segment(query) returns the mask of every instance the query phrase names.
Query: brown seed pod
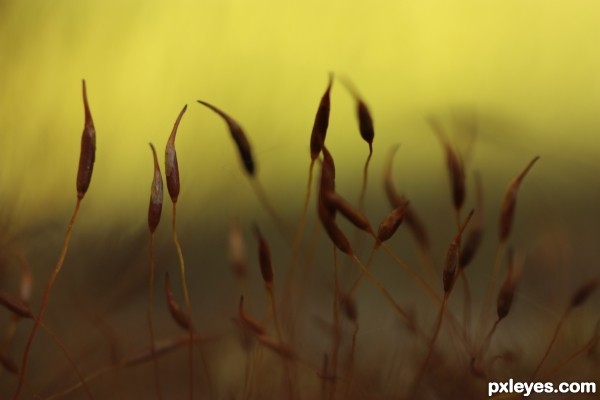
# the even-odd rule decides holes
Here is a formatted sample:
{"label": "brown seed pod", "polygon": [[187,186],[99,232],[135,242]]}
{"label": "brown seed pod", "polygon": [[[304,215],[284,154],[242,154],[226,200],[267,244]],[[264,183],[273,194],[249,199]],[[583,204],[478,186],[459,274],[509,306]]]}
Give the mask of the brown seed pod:
{"label": "brown seed pod", "polygon": [[395,208],[381,223],[378,230],[377,236],[377,240],[380,244],[388,240],[394,235],[401,223],[404,217],[409,206],[409,202],[404,202],[404,203]]}
{"label": "brown seed pod", "polygon": [[318,207],[321,207],[321,202],[332,218],[335,218],[336,211],[337,211],[335,206],[327,200],[327,194],[331,193],[335,193],[335,165],[332,156],[326,147],[322,147],[323,157],[323,161],[321,165],[321,176],[319,194]]}
{"label": "brown seed pod", "polygon": [[151,186],[151,193],[148,214],[148,224],[150,232],[155,232],[156,229],[160,221],[163,201],[163,183],[157,155],[154,145],[150,142],[150,146],[152,151],[154,163],[154,174]]}
{"label": "brown seed pod", "polygon": [[224,112],[216,107],[204,101],[198,100],[199,103],[210,109],[220,116],[227,124],[231,135],[236,145],[243,163],[245,171],[251,176],[254,176],[255,172],[255,166],[250,145],[246,135],[241,127],[234,119]]}
{"label": "brown seed pod", "polygon": [[443,130],[438,121],[433,118],[429,118],[428,121],[431,127],[437,135],[443,145],[446,157],[446,161],[450,179],[452,194],[453,205],[456,210],[460,210],[464,203],[466,191],[464,168],[461,160],[459,156],[451,146]]}
{"label": "brown seed pod", "polygon": [[341,81],[354,98],[356,103],[356,109],[359,126],[359,130],[361,137],[368,143],[370,154],[373,150],[372,145],[375,136],[373,120],[369,109],[352,83],[348,80],[345,79]]}
{"label": "brown seed pod", "polygon": [[172,317],[176,323],[186,330],[191,330],[191,325],[189,317],[179,306],[175,300],[172,291],[171,287],[169,274],[165,272],[165,294],[169,310]]}
{"label": "brown seed pod", "polygon": [[449,293],[452,289],[456,279],[456,272],[459,260],[459,252],[462,235],[474,212],[472,209],[454,237],[448,249],[446,256],[443,272],[443,285],[445,293]]}
{"label": "brown seed pod", "polygon": [[497,299],[497,311],[498,321],[506,317],[510,311],[512,304],[516,287],[520,278],[521,273],[521,269],[515,267],[512,248],[508,253],[508,271],[504,282],[499,292]]}
{"label": "brown seed pod", "polygon": [[581,306],[593,293],[599,286],[599,282],[597,278],[594,278],[589,280],[578,288],[574,293],[571,299],[570,308],[575,308]]}
{"label": "brown seed pod", "polygon": [[2,291],[0,291],[0,303],[8,309],[20,317],[29,319],[33,319],[33,315],[28,305],[19,298]]}
{"label": "brown seed pod", "polygon": [[[392,170],[393,159],[400,145],[394,145],[390,150],[384,168],[384,187],[389,201],[392,208],[396,208],[407,202],[405,197],[398,193],[393,183],[391,172]],[[409,230],[421,249],[425,250],[429,250],[429,238],[425,226],[414,209],[414,207],[408,207],[403,218]]]}
{"label": "brown seed pod", "polygon": [[524,178],[539,158],[539,156],[535,156],[520,174],[515,177],[508,187],[501,207],[499,223],[499,239],[501,243],[505,242],[510,234],[514,218],[516,206],[516,201],[519,188]]}
{"label": "brown seed pod", "polygon": [[334,216],[330,213],[323,201],[318,201],[318,213],[322,224],[330,239],[337,248],[346,254],[353,255],[353,251],[349,241],[347,238],[339,228],[335,222]]}
{"label": "brown seed pod", "polygon": [[95,160],[96,144],[96,133],[87,97],[86,84],[84,79],[82,83],[83,96],[85,119],[81,142],[79,165],[76,186],[78,199],[82,199],[87,191],[90,185]]}
{"label": "brown seed pod", "polygon": [[471,228],[463,245],[460,252],[459,267],[464,268],[470,264],[480,246],[483,236],[484,229],[483,228],[483,194],[481,180],[478,174],[476,174],[476,187],[477,193],[476,210]]}
{"label": "brown seed pod", "polygon": [[244,328],[248,329],[258,335],[264,335],[266,331],[259,322],[248,316],[243,310],[243,303],[244,297],[241,295],[240,299],[238,312],[240,320]]}
{"label": "brown seed pod", "polygon": [[257,225],[254,225],[254,232],[256,237],[258,241],[259,261],[263,280],[267,286],[272,286],[274,277],[272,265],[271,252],[268,244],[261,233]]}
{"label": "brown seed pod", "polygon": [[180,111],[168,140],[165,151],[165,173],[168,191],[170,195],[172,202],[176,204],[180,191],[180,180],[177,156],[175,145],[176,134],[181,120],[187,109],[187,105],[185,105],[181,111]]}
{"label": "brown seed pod", "polygon": [[310,145],[311,159],[314,160],[318,157],[324,145],[324,144],[329,123],[330,109],[330,93],[333,82],[333,74],[329,74],[329,82],[325,92],[322,97],[316,114],[310,140]]}
{"label": "brown seed pod", "polygon": [[372,228],[366,216],[353,207],[351,204],[338,194],[334,192],[328,192],[324,196],[325,205],[331,205],[345,217],[350,222],[356,227],[368,233],[373,233]]}

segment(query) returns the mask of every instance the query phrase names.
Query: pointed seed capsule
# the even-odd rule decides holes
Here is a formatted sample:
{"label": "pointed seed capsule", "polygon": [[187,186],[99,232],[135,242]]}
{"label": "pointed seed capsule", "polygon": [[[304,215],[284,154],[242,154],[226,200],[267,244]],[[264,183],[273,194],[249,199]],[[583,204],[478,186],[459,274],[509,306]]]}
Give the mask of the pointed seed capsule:
{"label": "pointed seed capsule", "polygon": [[84,79],[82,82],[83,97],[85,118],[84,127],[81,140],[81,144],[79,164],[77,179],[77,193],[78,199],[82,199],[87,191],[91,180],[95,160],[96,142],[96,133],[87,97],[86,84]]}
{"label": "pointed seed capsule", "polygon": [[185,105],[181,111],[180,111],[168,140],[165,151],[165,175],[169,194],[173,203],[176,203],[180,192],[180,180],[177,156],[175,145],[176,134],[181,120],[187,109],[187,105]]}
{"label": "pointed seed capsule", "polygon": [[199,103],[210,109],[221,117],[227,124],[231,135],[236,145],[245,170],[250,176],[254,176],[255,172],[255,165],[252,154],[251,147],[246,135],[241,127],[234,119],[224,112],[211,104],[200,100],[197,101]]}

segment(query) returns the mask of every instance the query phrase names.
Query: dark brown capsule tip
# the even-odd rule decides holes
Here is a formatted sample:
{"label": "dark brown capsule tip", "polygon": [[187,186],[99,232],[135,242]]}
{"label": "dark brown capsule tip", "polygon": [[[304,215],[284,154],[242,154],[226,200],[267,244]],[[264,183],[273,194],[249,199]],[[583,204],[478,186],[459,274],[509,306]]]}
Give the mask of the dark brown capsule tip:
{"label": "dark brown capsule tip", "polygon": [[154,145],[149,143],[153,155],[154,169],[154,174],[151,186],[151,191],[148,214],[148,224],[150,232],[155,232],[156,229],[160,221],[162,211],[163,199],[163,183],[157,155]]}
{"label": "dark brown capsule tip", "polygon": [[310,142],[311,159],[314,160],[318,157],[324,145],[329,123],[330,111],[330,93],[333,82],[333,74],[330,74],[327,88],[320,101],[318,109],[315,118],[311,135]]}
{"label": "dark brown capsule tip", "polygon": [[177,202],[180,191],[180,179],[177,155],[175,145],[175,141],[179,125],[183,116],[187,109],[187,105],[185,105],[178,115],[171,132],[165,150],[165,175],[169,194],[173,203]]}
{"label": "dark brown capsule tip", "polygon": [[88,101],[85,79],[82,83],[83,98],[85,119],[81,142],[79,165],[77,179],[77,193],[78,199],[82,199],[87,191],[90,184],[95,160],[96,142],[96,133]]}
{"label": "dark brown capsule tip", "polygon": [[591,295],[598,287],[599,283],[598,279],[595,278],[590,280],[578,288],[576,292],[572,295],[570,306],[571,308],[575,308],[581,306],[585,302],[586,302]]}
{"label": "dark brown capsule tip", "polygon": [[517,195],[521,184],[523,180],[529,171],[540,157],[536,155],[529,163],[522,172],[517,175],[510,184],[505,194],[502,206],[501,207],[499,223],[499,238],[500,242],[505,242],[510,234],[512,228],[516,206]]}
{"label": "dark brown capsule tip", "polygon": [[274,277],[273,272],[271,256],[271,252],[268,244],[259,229],[257,225],[254,225],[254,229],[255,235],[258,241],[259,260],[261,271],[262,276],[264,281],[266,285],[272,285]]}
{"label": "dark brown capsule tip", "polygon": [[514,264],[514,258],[512,249],[510,249],[508,255],[508,271],[504,282],[499,292],[497,300],[497,314],[499,321],[507,316],[511,309],[515,291],[520,275],[520,270],[516,271]]}
{"label": "dark brown capsule tip", "polygon": [[359,131],[362,137],[369,145],[370,152],[372,152],[372,145],[374,138],[375,134],[373,120],[370,112],[367,106],[362,100],[358,99],[357,109],[357,113],[359,122]]}
{"label": "dark brown capsule tip", "polygon": [[204,105],[222,118],[226,122],[232,138],[237,148],[245,170],[250,176],[254,176],[256,171],[255,163],[253,158],[250,144],[245,133],[239,124],[233,118],[217,107],[207,102],[201,100],[197,100],[198,103]]}

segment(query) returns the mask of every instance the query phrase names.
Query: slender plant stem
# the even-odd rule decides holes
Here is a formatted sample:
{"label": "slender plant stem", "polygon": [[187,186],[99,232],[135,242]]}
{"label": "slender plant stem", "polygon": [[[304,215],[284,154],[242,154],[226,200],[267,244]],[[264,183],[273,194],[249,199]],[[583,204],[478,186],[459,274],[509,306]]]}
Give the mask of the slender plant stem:
{"label": "slender plant stem", "polygon": [[176,248],[179,260],[180,272],[185,304],[190,324],[189,333],[190,337],[189,348],[189,396],[190,400],[193,399],[194,382],[193,343],[194,332],[191,307],[185,271],[185,263],[176,228],[176,209],[177,203],[173,202],[172,230],[174,243]]}
{"label": "slender plant stem", "polygon": [[[150,257],[149,280],[148,294],[147,315],[147,319],[150,338],[150,344],[153,356],[155,352],[155,338],[153,318],[153,298],[155,283],[155,256],[154,252],[155,246],[155,236],[154,232],[150,232]],[[153,366],[155,385],[156,393],[158,399],[162,399],[158,361],[156,357],[153,357]]]}
{"label": "slender plant stem", "polygon": [[77,201],[66,232],[59,258],[56,264],[53,272],[45,288],[43,293],[39,312],[35,320],[24,351],[22,359],[17,388],[13,397],[14,400],[19,399],[24,381],[27,364],[34,337],[42,321],[49,299],[50,293],[55,281],[63,266],[68,249],[73,229],[81,204],[82,198],[78,197]]}
{"label": "slender plant stem", "polygon": [[543,356],[536,367],[531,376],[531,380],[534,380],[548,357],[553,346],[558,336],[560,330],[562,326],[570,314],[571,308],[568,308],[562,315],[555,329],[552,337],[550,342],[547,347]]}

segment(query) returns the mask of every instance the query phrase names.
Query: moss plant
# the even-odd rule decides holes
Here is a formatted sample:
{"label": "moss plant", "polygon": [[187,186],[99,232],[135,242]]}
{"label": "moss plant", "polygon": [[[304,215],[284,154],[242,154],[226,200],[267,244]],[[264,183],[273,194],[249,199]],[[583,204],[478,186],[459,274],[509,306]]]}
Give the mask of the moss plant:
{"label": "moss plant", "polygon": [[[183,170],[186,180],[181,183],[174,139],[187,106],[181,110],[164,151],[165,178],[173,205],[172,226],[159,227],[163,193],[159,156],[151,144],[154,167],[152,186],[135,194],[151,204],[139,212],[140,227],[94,232],[92,239],[72,229],[90,181],[95,157],[95,133],[84,87],[85,122],[77,181],[77,201],[55,268],[45,286],[32,284],[46,280],[41,270],[28,265],[35,256],[27,236],[0,232],[2,286],[0,290],[3,335],[0,344],[0,398],[71,399],[187,398],[196,399],[479,399],[487,397],[487,384],[493,381],[596,382],[600,373],[599,327],[589,317],[597,300],[598,277],[581,278],[577,265],[571,266],[574,277],[559,289],[541,290],[553,276],[533,276],[528,246],[534,243],[521,237],[516,197],[539,179],[535,173],[545,165],[536,157],[507,171],[515,178],[497,190],[486,184],[486,166],[472,167],[439,119],[429,118],[429,126],[442,143],[446,169],[440,167],[439,175],[448,174],[450,191],[435,199],[437,223],[433,224],[418,196],[405,194],[398,171],[411,168],[399,160],[392,164],[398,145],[389,150],[380,180],[366,178],[377,164],[378,153],[373,153],[374,125],[372,114],[351,84],[344,81],[356,106],[359,133],[369,146],[368,159],[357,176],[348,176],[346,164],[338,162],[344,151],[328,132],[334,79],[331,74],[314,119],[306,120],[310,157],[308,189],[299,184],[295,204],[281,204],[266,196],[255,164],[262,153],[251,152],[252,132],[244,132],[237,121],[207,102],[199,101],[225,120],[243,165],[237,172],[250,178],[260,209],[230,211],[236,217],[223,221],[224,228],[206,224],[183,205],[177,210],[180,188],[189,188],[187,178],[207,171]],[[98,279],[80,292],[65,283],[77,280],[82,270]],[[196,281],[214,282],[215,275],[228,282],[218,287],[218,303]],[[66,257],[72,235],[78,241],[73,259]],[[219,205],[196,205],[205,216]],[[244,191],[235,179],[231,180],[231,194]],[[389,208],[375,202],[377,197],[387,197]],[[181,126],[184,135],[194,135],[192,126]],[[503,282],[498,281],[503,264],[508,267]],[[155,276],[165,276],[164,286],[155,284]],[[110,237],[111,246],[102,246],[101,236]],[[364,144],[348,135],[349,146]],[[170,285],[178,270],[181,285]],[[418,178],[427,186],[430,178],[422,173]],[[204,115],[198,106],[187,112]],[[313,171],[320,174],[313,189]],[[370,244],[363,255],[359,244]],[[350,231],[357,235],[354,241],[347,239]],[[211,254],[200,262],[197,254]],[[402,151],[415,151],[403,143]],[[271,220],[260,220],[265,212]]]}

